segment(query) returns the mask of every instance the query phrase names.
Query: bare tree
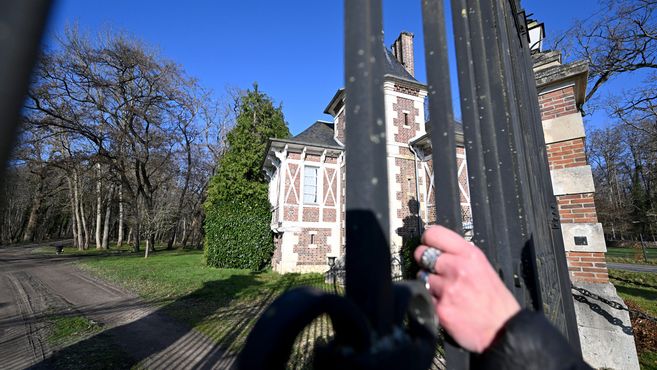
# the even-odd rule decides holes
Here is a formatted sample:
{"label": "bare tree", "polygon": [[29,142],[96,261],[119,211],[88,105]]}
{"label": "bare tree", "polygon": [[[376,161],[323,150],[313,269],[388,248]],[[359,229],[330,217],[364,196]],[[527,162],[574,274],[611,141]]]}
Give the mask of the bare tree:
{"label": "bare tree", "polygon": [[655,12],[657,8],[657,0],[605,0],[599,2],[602,10],[583,20],[578,21],[562,36],[558,38],[554,48],[567,50],[574,59],[583,59],[589,61],[589,90],[586,96],[587,101],[591,99],[605,83],[615,76],[626,73],[639,70],[653,70],[657,68],[657,20]]}

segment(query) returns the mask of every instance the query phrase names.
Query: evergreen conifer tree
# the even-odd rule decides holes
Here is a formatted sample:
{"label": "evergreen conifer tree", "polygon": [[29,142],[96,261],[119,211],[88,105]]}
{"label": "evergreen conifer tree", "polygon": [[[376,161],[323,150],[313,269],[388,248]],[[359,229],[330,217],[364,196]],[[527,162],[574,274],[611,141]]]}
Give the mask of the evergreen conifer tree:
{"label": "evergreen conifer tree", "polygon": [[205,208],[206,212],[205,229],[206,233],[205,254],[207,265],[228,268],[247,268],[258,270],[266,267],[270,260],[274,247],[270,227],[271,217],[267,183],[261,167],[269,138],[285,138],[290,135],[281,106],[275,106],[271,98],[259,90],[257,84],[239,99],[236,108],[238,113],[235,127],[227,135],[228,148],[220,160],[216,174],[210,181]]}

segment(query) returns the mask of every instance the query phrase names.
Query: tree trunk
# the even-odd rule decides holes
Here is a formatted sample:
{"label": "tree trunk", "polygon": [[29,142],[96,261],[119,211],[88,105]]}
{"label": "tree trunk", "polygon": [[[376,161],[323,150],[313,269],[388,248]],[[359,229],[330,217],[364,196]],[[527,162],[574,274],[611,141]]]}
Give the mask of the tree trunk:
{"label": "tree trunk", "polygon": [[31,209],[28,221],[23,237],[23,242],[29,242],[33,241],[34,237],[34,233],[36,229],[38,220],[39,212],[43,198],[43,179],[40,179],[37,189],[32,202]]}
{"label": "tree trunk", "polygon": [[101,233],[102,223],[102,198],[101,191],[102,193],[101,174],[101,164],[96,162],[96,216],[95,233],[96,249],[101,249],[102,247]]}
{"label": "tree trunk", "polygon": [[73,192],[73,187],[71,177],[67,176],[66,178],[69,186],[69,198],[71,210],[71,226],[74,242],[74,247],[79,249],[78,235],[77,222],[76,213],[77,207],[75,203]]}
{"label": "tree trunk", "polygon": [[150,253],[155,251],[154,247],[155,245],[155,233],[150,232],[146,241],[146,245],[144,258],[148,258],[149,254]]}
{"label": "tree trunk", "polygon": [[83,230],[82,221],[83,219],[80,212],[80,199],[78,185],[78,181],[77,170],[73,170],[73,178],[72,185],[74,197],[75,216],[76,220],[77,234],[78,239],[77,244],[78,249],[81,250],[85,249]]}
{"label": "tree trunk", "polygon": [[106,206],[104,226],[102,242],[102,249],[109,249],[109,238],[110,220],[112,203],[112,199],[114,191],[114,187],[111,187],[109,193]]}
{"label": "tree trunk", "polygon": [[188,135],[186,130],[183,130],[183,133],[185,141],[187,169],[186,170],[184,185],[180,195],[179,202],[176,212],[172,229],[172,234],[169,240],[167,245],[167,249],[169,250],[173,249],[173,245],[175,240],[177,230],[182,208],[184,204],[184,200],[188,189],[191,176],[192,166],[192,152],[191,141]]}
{"label": "tree trunk", "polygon": [[187,230],[187,221],[185,217],[183,220],[183,232],[181,245],[183,249],[186,248],[188,239],[189,233]]}
{"label": "tree trunk", "polygon": [[121,247],[123,242],[124,232],[124,220],[123,197],[123,184],[119,184],[119,212],[118,229],[117,248]]}
{"label": "tree trunk", "polygon": [[86,217],[84,209],[84,202],[80,200],[80,209],[82,224],[84,235],[84,241],[83,250],[87,250],[89,246],[89,241],[90,237],[89,232],[86,221]]}
{"label": "tree trunk", "polygon": [[135,202],[135,216],[134,235],[134,241],[133,250],[135,253],[139,252],[140,248],[140,235],[141,229],[140,231],[141,226],[140,215],[140,209],[138,196]]}

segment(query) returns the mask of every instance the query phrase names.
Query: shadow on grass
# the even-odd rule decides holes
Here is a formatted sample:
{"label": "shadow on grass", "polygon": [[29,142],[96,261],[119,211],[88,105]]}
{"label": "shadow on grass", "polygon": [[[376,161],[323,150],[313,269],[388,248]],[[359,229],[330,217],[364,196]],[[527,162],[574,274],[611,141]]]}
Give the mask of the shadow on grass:
{"label": "shadow on grass", "polygon": [[[657,300],[657,292],[654,290],[643,288],[635,287],[631,287],[617,284],[615,286],[618,292],[624,294],[631,296],[644,298],[648,300]],[[615,279],[618,280],[620,279]]]}
{"label": "shadow on grass", "polygon": [[200,369],[227,368],[232,365],[250,330],[261,313],[278,295],[291,288],[309,284],[326,290],[330,287],[324,283],[322,276],[285,275],[272,284],[259,281],[256,273],[248,275],[232,275],[225,279],[207,282],[202,288],[176,300],[133,322],[115,327],[59,350],[47,359],[36,365],[33,369],[127,369],[134,366],[157,369],[188,368]]}
{"label": "shadow on grass", "polygon": [[[610,276],[612,280],[615,280],[629,284],[642,287],[649,288],[649,289],[641,289],[637,288],[637,289],[645,291],[652,294],[654,299],[656,294],[653,290],[651,293],[650,289],[657,290],[657,285],[634,279],[621,277],[616,275]],[[623,285],[621,286],[617,286],[617,289],[634,289]]]}

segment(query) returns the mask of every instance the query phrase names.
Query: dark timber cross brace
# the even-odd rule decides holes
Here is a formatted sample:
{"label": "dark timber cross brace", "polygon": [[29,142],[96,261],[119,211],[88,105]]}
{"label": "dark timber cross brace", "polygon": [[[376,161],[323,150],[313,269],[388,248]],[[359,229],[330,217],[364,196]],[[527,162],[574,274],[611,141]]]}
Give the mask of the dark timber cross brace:
{"label": "dark timber cross brace", "polygon": [[[518,0],[450,0],[456,48],[458,75],[473,217],[475,243],[483,249],[505,283],[522,305],[545,313],[578,350],[579,344],[569,280],[555,200],[549,175],[527,35],[525,17]],[[384,122],[382,31],[381,0],[345,0],[345,81],[347,97],[347,195],[346,297],[322,293],[309,288],[294,289],[279,297],[265,312],[252,331],[238,360],[242,369],[284,369],[297,334],[320,315],[327,314],[332,320],[335,336],[329,344],[315,348],[314,367],[329,369],[427,369],[434,355],[438,332],[430,299],[424,287],[414,281],[392,285],[390,266],[387,169],[382,159],[386,154]],[[422,0],[430,111],[433,123],[432,138],[435,176],[438,223],[461,233],[461,219],[456,174],[454,127],[450,90],[443,0]],[[0,176],[3,171],[14,139],[22,102],[50,3],[46,0],[10,0],[0,4],[0,96]],[[447,366],[456,369],[469,369],[469,354],[447,340],[445,344]]]}

